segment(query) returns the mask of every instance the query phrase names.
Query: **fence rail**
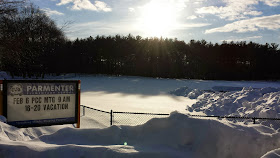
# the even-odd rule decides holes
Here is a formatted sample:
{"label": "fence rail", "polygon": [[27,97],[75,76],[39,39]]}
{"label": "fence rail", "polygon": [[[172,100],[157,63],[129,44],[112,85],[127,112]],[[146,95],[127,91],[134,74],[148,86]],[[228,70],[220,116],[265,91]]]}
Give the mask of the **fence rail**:
{"label": "fence rail", "polygon": [[234,119],[239,119],[248,120],[252,120],[254,124],[258,124],[256,122],[256,120],[264,120],[268,121],[267,120],[271,121],[272,120],[276,120],[280,121],[280,118],[266,118],[252,117],[248,117],[232,116],[213,116],[212,114],[212,116],[196,115],[190,115],[193,117],[204,117],[211,118],[211,117],[219,119],[219,118]]}
{"label": "fence rail", "polygon": [[[153,118],[162,118],[167,117],[171,114],[158,113],[154,113],[132,112],[125,112],[115,111],[111,110],[110,112],[108,111],[101,110],[86,106],[82,105],[81,106],[81,117],[85,117],[86,126],[89,127],[96,127],[97,124],[99,128],[100,127],[108,127],[112,125],[138,125],[146,123],[148,121]],[[271,127],[275,129],[279,129],[280,127],[280,118],[266,118],[250,117],[228,116],[214,116],[194,115],[190,115],[191,117],[196,118],[203,118],[208,119],[212,118],[217,119],[225,119],[230,122],[232,122],[249,125],[250,124],[260,124]],[[82,129],[83,127],[83,120],[82,122]],[[90,125],[94,124],[96,125]]]}
{"label": "fence rail", "polygon": [[116,113],[129,114],[136,114],[149,115],[168,115],[170,114],[156,113],[146,113],[132,112],[121,112],[115,111],[112,113]]}
{"label": "fence rail", "polygon": [[88,106],[81,105],[83,108],[83,115],[85,115],[85,108],[93,110],[102,112],[107,113],[111,113],[109,112],[97,109],[90,107],[86,107]]}

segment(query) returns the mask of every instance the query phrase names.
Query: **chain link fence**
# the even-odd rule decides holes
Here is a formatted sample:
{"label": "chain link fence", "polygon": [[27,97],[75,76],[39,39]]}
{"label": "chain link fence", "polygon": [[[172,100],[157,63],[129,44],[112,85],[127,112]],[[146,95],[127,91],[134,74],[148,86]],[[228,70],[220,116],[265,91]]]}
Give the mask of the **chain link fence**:
{"label": "chain link fence", "polygon": [[110,112],[105,112],[107,111],[100,110],[93,108],[81,105],[80,108],[80,127],[83,128],[105,128],[110,126]]}
{"label": "chain link fence", "polygon": [[[81,128],[104,128],[108,127],[112,125],[125,125],[134,126],[143,124],[150,120],[154,118],[164,118],[169,116],[169,114],[151,113],[146,113],[126,112],[110,111],[110,112],[97,109],[81,105],[80,113],[81,119]],[[275,130],[280,129],[280,118],[265,118],[245,117],[223,116],[209,116],[195,115],[191,115],[192,118],[207,119],[211,119],[218,120],[223,122],[232,123],[239,125],[246,125],[260,124],[267,127],[275,129]]]}
{"label": "chain link fence", "polygon": [[257,120],[255,121],[260,122],[258,123],[268,127],[275,129],[275,130],[280,129],[280,119],[268,119],[270,120],[264,119],[259,119],[261,120]]}
{"label": "chain link fence", "polygon": [[140,125],[145,123],[151,119],[156,118],[162,118],[167,117],[170,115],[168,114],[164,114],[146,113],[141,113],[123,112],[113,112],[113,123],[111,124],[118,125],[128,125],[133,126]]}
{"label": "chain link fence", "polygon": [[112,125],[127,125],[134,126],[143,124],[153,118],[160,118],[167,117],[170,115],[168,114],[145,113],[141,113],[123,112],[112,111],[112,109],[110,112],[97,109],[81,105],[80,107],[81,125],[80,123],[81,128],[103,128],[108,127]]}
{"label": "chain link fence", "polygon": [[247,117],[223,116],[209,116],[195,115],[191,115],[192,118],[207,119],[212,119],[219,120],[223,122],[232,123],[239,125],[249,125],[258,124],[271,128],[275,130],[280,129],[280,118],[263,118]]}

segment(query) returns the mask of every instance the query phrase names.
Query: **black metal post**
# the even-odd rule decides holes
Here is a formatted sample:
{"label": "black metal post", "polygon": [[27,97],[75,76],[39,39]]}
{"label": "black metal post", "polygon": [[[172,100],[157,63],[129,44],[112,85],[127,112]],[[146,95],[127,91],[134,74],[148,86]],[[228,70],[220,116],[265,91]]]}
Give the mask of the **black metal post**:
{"label": "black metal post", "polygon": [[253,124],[256,124],[256,121],[255,120],[257,119],[253,118]]}
{"label": "black metal post", "polygon": [[85,116],[85,106],[83,106],[83,116]]}
{"label": "black metal post", "polygon": [[110,124],[112,127],[113,123],[113,111],[111,109],[110,116]]}

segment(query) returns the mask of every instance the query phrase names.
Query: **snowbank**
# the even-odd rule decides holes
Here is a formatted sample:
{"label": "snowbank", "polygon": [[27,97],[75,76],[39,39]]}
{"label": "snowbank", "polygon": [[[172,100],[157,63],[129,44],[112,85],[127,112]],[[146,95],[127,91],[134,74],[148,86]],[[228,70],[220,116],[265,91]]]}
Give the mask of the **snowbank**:
{"label": "snowbank", "polygon": [[[260,125],[249,127],[226,123],[220,121],[190,118],[186,115],[174,112],[167,118],[158,118],[150,120],[146,124],[138,126],[113,126],[103,129],[85,129],[63,128],[53,133],[48,133],[35,136],[36,128],[19,129],[0,122],[0,155],[7,157],[100,157],[153,157],[174,157],[211,158],[213,157],[218,158],[231,157],[248,158],[246,157],[255,158],[260,157],[269,151],[280,147],[280,134],[275,131],[271,131],[267,133],[261,132],[262,126]],[[123,145],[126,141],[127,145]]]}
{"label": "snowbank", "polygon": [[199,100],[191,106],[187,107],[190,112],[195,111],[197,112],[200,111],[204,112],[207,115],[215,115],[222,116],[226,115],[233,116],[259,117],[266,118],[280,118],[280,88],[263,88],[259,89],[247,88],[244,87],[241,91],[235,91],[223,93],[223,92],[208,93],[204,93],[197,98]]}
{"label": "snowbank", "polygon": [[187,86],[179,88],[178,88],[174,90],[169,92],[169,94],[175,95],[178,96],[182,96],[187,97],[191,99],[195,99],[202,94],[203,94],[204,91],[203,90],[195,89],[188,88]]}
{"label": "snowbank", "polygon": [[215,86],[210,90],[203,90],[193,89],[186,87],[182,87],[170,92],[170,94],[187,97],[191,99],[197,99],[197,102],[190,106],[187,106],[187,110],[192,113],[193,112],[201,112],[207,115],[228,116],[254,117],[269,118],[280,118],[280,88],[274,88],[268,87],[264,88],[260,88],[244,87],[239,91],[240,87],[219,86]]}

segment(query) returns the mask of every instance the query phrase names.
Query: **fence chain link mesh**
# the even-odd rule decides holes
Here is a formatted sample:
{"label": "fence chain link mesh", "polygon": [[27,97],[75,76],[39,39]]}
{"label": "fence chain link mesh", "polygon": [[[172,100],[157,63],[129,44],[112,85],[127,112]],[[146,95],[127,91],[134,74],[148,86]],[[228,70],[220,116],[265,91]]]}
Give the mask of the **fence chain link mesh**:
{"label": "fence chain link mesh", "polygon": [[243,117],[219,116],[205,116],[194,115],[190,116],[193,118],[206,119],[218,120],[223,122],[232,123],[238,125],[246,126],[248,125],[252,125],[256,124],[265,126],[273,129],[276,130],[280,129],[280,118],[257,118]]}
{"label": "fence chain link mesh", "polygon": [[[81,128],[105,128],[110,126],[111,125],[125,125],[134,126],[143,124],[150,120],[154,118],[165,118],[169,116],[169,114],[142,113],[125,112],[121,112],[111,111],[109,112],[89,107],[85,106],[82,105],[80,110]],[[280,118],[251,118],[247,117],[215,116],[190,115],[193,118],[217,120],[228,123],[232,123],[238,125],[246,126],[249,125],[260,124],[267,127],[275,129],[275,130],[280,129]]]}
{"label": "fence chain link mesh", "polygon": [[80,111],[80,118],[81,122],[80,127],[83,128],[105,128],[110,126],[110,114],[109,112],[105,112],[95,109],[84,106],[81,106]]}
{"label": "fence chain link mesh", "polygon": [[270,120],[260,119],[256,119],[256,122],[265,126],[275,129],[275,130],[280,129],[280,119],[274,120]]}
{"label": "fence chain link mesh", "polygon": [[160,114],[142,113],[136,113],[118,112],[113,112],[113,125],[125,125],[134,126],[143,124],[150,120],[154,118],[162,118],[167,117],[170,115],[168,114]]}

